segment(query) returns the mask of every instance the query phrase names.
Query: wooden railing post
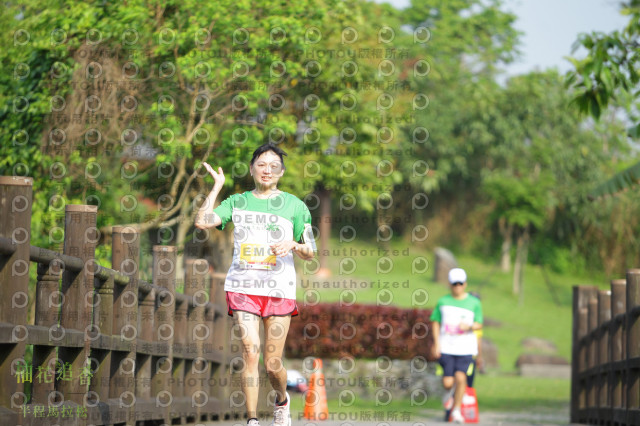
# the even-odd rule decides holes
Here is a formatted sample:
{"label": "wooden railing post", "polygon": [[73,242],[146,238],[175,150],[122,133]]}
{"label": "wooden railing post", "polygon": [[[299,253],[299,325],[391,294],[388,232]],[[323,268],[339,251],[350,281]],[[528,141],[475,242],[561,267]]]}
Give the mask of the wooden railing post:
{"label": "wooden railing post", "polygon": [[578,423],[580,416],[580,409],[585,407],[586,403],[585,383],[580,378],[580,373],[587,368],[587,348],[584,348],[579,342],[580,338],[586,335],[588,330],[588,301],[595,297],[597,289],[591,286],[573,286],[573,305],[572,340],[571,397],[570,418],[572,423]]}
{"label": "wooden railing post", "polygon": [[174,322],[174,339],[173,354],[172,393],[174,398],[180,398],[185,396],[185,361],[187,338],[187,319],[188,305],[186,301],[180,301],[176,298]]}
{"label": "wooden railing post", "polygon": [[[14,327],[23,327],[27,323],[28,289],[30,257],[32,192],[33,178],[0,176],[0,237],[11,238],[17,249],[10,255],[0,255],[0,322],[14,326],[10,332],[13,337],[12,343],[0,345],[0,424],[18,424],[18,406],[27,402],[17,394],[23,391],[22,383],[18,384],[16,374],[16,365],[21,362],[24,366],[24,356],[26,344],[26,331]],[[15,407],[13,410],[6,407]]]}
{"label": "wooden railing post", "polygon": [[[210,292],[211,298],[215,306],[213,314],[214,318],[213,322],[212,339],[211,343],[214,351],[220,351],[222,355],[217,362],[212,363],[212,377],[210,390],[210,394],[218,400],[219,411],[225,410],[229,411],[229,397],[231,393],[231,376],[229,370],[228,365],[232,357],[230,349],[230,328],[231,318],[227,315],[226,298],[224,290],[224,285],[225,275],[219,274],[212,274],[210,284]],[[224,419],[224,415],[220,415],[216,419]]]}
{"label": "wooden railing post", "polygon": [[594,297],[588,301],[588,334],[589,336],[587,345],[588,357],[588,368],[591,372],[587,379],[587,405],[589,412],[593,413],[593,407],[597,407],[597,398],[598,388],[597,375],[591,374],[599,364],[598,355],[598,340],[595,338],[594,333],[598,326],[598,316],[599,312],[598,307],[598,301],[597,297]]}
{"label": "wooden railing post", "polygon": [[174,317],[176,301],[175,291],[176,279],[176,248],[172,246],[158,246],[153,246],[153,283],[165,289],[157,294],[158,301],[154,326],[154,341],[160,342],[166,356],[159,357],[153,364],[151,396],[156,398],[156,407],[163,412],[164,423],[171,424],[170,413],[173,398],[172,387],[173,353],[173,344],[175,336],[174,327]]}
{"label": "wooden railing post", "polygon": [[[114,280],[112,276],[111,278],[103,282],[99,282],[97,290],[94,294],[94,301],[93,324],[97,331],[104,336],[108,337],[113,335],[114,284]],[[102,350],[92,349],[92,358],[96,360],[97,364],[93,379],[91,383],[90,390],[96,392],[98,399],[101,403],[107,403],[109,398],[112,356],[112,350]]]}
{"label": "wooden railing post", "polygon": [[[142,345],[152,347],[151,343],[154,338],[154,321],[156,297],[155,289],[152,288],[139,302],[138,328],[139,332],[138,338],[143,342]],[[148,400],[151,396],[152,358],[152,356],[146,353],[142,354],[138,352],[136,363],[136,397]]]}
{"label": "wooden railing post", "polygon": [[609,369],[604,369],[610,362],[609,352],[610,342],[609,328],[607,324],[611,319],[611,292],[607,290],[598,291],[598,326],[599,330],[598,345],[598,357],[601,368],[598,378],[598,397],[597,405],[600,418],[607,418],[611,415],[608,392],[608,373]]}
{"label": "wooden railing post", "polygon": [[627,424],[637,423],[639,419],[640,399],[640,290],[640,269],[629,269],[626,275],[626,296],[627,322],[626,326],[627,336],[627,351],[626,355],[627,363],[627,396],[626,400],[627,418]]}
{"label": "wooden railing post", "polygon": [[626,349],[625,344],[626,337],[624,331],[624,316],[626,313],[626,280],[611,280],[611,286],[612,296],[611,303],[612,307],[611,350],[611,359],[613,364],[610,376],[609,392],[611,400],[611,406],[615,416],[616,409],[623,407],[624,374],[624,370],[621,366]]}
{"label": "wooden railing post", "polygon": [[[205,342],[203,352],[208,366],[208,370],[205,375],[205,379],[203,389],[209,396],[209,401],[206,407],[207,413],[208,411],[206,420],[214,420],[213,415],[219,414],[219,407],[216,400],[215,391],[219,385],[215,376],[216,368],[220,359],[211,360],[218,352],[215,347],[216,339],[215,331],[216,315],[215,294],[211,292],[211,288],[213,279],[209,273],[205,280],[205,285],[209,290],[209,306],[205,311],[205,323],[209,328],[209,335]],[[208,271],[210,272],[214,269],[210,266]]]}
{"label": "wooden railing post", "polygon": [[[63,269],[63,264],[59,259],[55,259],[48,264],[39,263],[37,269],[35,325],[48,327],[57,326],[60,320],[61,295],[58,290]],[[56,376],[57,360],[57,354],[54,346],[44,345],[33,345],[33,369],[42,368],[44,372],[44,380],[34,380],[32,388],[32,403],[48,404],[48,400],[55,388],[55,383],[52,379]]]}
{"label": "wooden railing post", "polygon": [[129,425],[135,425],[135,382],[137,346],[138,304],[138,284],[140,241],[138,231],[132,227],[114,226],[112,236],[112,268],[131,278],[129,284],[125,286],[116,285],[114,289],[114,305],[113,328],[114,335],[118,336],[129,344],[128,351],[112,353],[112,371],[110,389],[110,398],[117,398],[120,406],[129,408],[126,419],[117,419],[118,422],[124,421]]}
{"label": "wooden railing post", "polygon": [[56,389],[62,393],[66,399],[83,406],[86,395],[89,389],[90,378],[84,374],[80,374],[89,366],[90,341],[88,337],[87,330],[91,320],[91,310],[93,302],[95,261],[94,260],[95,248],[98,240],[97,219],[97,206],[89,205],[66,205],[65,212],[64,254],[82,259],[85,267],[79,272],[75,272],[65,269],[62,275],[61,290],[63,301],[61,309],[60,324],[66,334],[75,330],[83,332],[84,345],[80,347],[58,347],[58,353],[59,363],[58,368],[62,369],[64,373],[56,373],[63,378],[56,382]]}
{"label": "wooden railing post", "polygon": [[204,390],[205,374],[210,371],[208,363],[204,358],[204,344],[211,332],[211,325],[205,323],[205,306],[208,302],[208,297],[205,290],[205,279],[209,268],[208,262],[203,259],[186,259],[185,295],[192,296],[195,305],[188,311],[188,325],[189,351],[195,356],[185,373],[186,391],[186,396],[191,397],[191,409],[196,412],[196,422],[199,422],[203,406],[207,404],[208,394]]}

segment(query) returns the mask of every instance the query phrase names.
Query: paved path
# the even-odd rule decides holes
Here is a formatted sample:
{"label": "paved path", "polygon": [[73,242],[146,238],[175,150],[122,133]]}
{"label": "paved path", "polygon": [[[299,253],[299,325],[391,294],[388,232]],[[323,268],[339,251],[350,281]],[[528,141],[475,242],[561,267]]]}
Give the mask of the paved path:
{"label": "paved path", "polygon": [[[296,421],[292,421],[292,426],[427,426],[431,424],[450,424],[441,420],[423,419],[422,421],[410,422],[353,422],[331,421],[329,420],[321,422],[311,423]],[[497,413],[496,415],[486,416],[481,422],[474,424],[480,426],[507,426],[511,425],[515,426],[544,425],[570,425],[565,422],[547,421],[543,420],[537,421],[522,421],[515,418],[509,418],[510,416]],[[204,426],[244,426],[247,424],[244,422],[213,422],[200,424]],[[270,426],[270,421],[261,421],[261,426]]]}
{"label": "paved path", "polygon": [[[425,410],[423,416],[417,417],[408,422],[380,421],[359,421],[345,413],[341,413],[342,417],[329,415],[329,420],[313,422],[302,419],[298,419],[294,412],[292,426],[427,426],[431,424],[446,424],[442,418],[442,412],[438,410]],[[557,412],[551,413],[515,413],[481,412],[478,426],[506,426],[511,425],[518,426],[541,425],[569,425],[568,418],[568,413]],[[237,421],[232,421],[212,422],[206,423],[202,426],[245,426],[246,420],[239,420]],[[272,419],[261,419],[261,426],[269,426]]]}

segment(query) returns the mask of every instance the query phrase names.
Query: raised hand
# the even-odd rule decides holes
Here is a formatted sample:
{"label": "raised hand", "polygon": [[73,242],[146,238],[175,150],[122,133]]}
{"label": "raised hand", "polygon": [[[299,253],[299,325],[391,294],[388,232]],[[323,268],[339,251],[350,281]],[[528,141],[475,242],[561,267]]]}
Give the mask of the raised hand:
{"label": "raised hand", "polygon": [[225,177],[223,171],[221,167],[218,167],[218,171],[216,172],[213,168],[212,166],[205,162],[203,162],[203,164],[210,175],[213,177],[214,181],[214,189],[218,189],[219,190],[222,188],[225,181]]}

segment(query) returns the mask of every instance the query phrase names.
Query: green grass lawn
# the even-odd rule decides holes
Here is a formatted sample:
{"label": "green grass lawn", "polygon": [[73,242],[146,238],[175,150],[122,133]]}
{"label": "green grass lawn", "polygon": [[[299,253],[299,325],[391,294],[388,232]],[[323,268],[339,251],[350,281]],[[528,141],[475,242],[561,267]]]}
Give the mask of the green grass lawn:
{"label": "green grass lawn", "polygon": [[[467,271],[469,290],[480,292],[485,317],[497,321],[501,325],[484,327],[484,335],[497,345],[499,368],[488,370],[488,375],[477,375],[476,386],[481,409],[503,411],[535,410],[537,406],[546,409],[564,409],[568,406],[570,380],[525,378],[516,375],[515,361],[524,351],[521,346],[522,339],[531,336],[549,340],[557,346],[557,354],[571,361],[571,309],[572,285],[587,284],[607,289],[609,284],[606,277],[561,275],[547,271],[548,285],[539,266],[527,265],[524,272],[524,296],[522,301],[512,293],[512,273],[503,273],[493,263],[467,255],[456,255],[459,265]],[[438,298],[449,292],[448,286],[433,282],[433,270],[431,266],[424,273],[412,273],[412,264],[418,257],[426,258],[431,265],[434,260],[433,253],[401,241],[391,242],[388,254],[373,243],[359,242],[341,243],[334,239],[330,246],[343,251],[329,256],[329,268],[334,275],[326,280],[331,284],[344,280],[357,282],[368,281],[367,285],[355,285],[348,296],[349,301],[355,293],[356,303],[375,304],[379,294],[384,291],[385,301],[390,292],[393,298],[392,304],[397,306],[433,308]],[[323,281],[311,276],[304,276],[298,291],[299,306],[306,293],[315,289],[313,296],[321,302],[338,302],[344,290],[328,287],[315,283]],[[408,406],[411,413],[418,413],[425,408],[441,408],[440,401],[438,397],[429,400],[423,407],[411,407],[408,401],[393,401],[400,407]],[[423,304],[412,302],[412,294],[419,290],[426,290],[429,299]],[[366,407],[370,410],[375,410],[370,401],[358,401],[349,409],[356,410]],[[378,259],[388,256],[394,266],[382,265],[382,271],[377,270]],[[338,401],[329,401],[330,408],[345,409],[336,405]],[[339,274],[342,262],[343,273]]]}

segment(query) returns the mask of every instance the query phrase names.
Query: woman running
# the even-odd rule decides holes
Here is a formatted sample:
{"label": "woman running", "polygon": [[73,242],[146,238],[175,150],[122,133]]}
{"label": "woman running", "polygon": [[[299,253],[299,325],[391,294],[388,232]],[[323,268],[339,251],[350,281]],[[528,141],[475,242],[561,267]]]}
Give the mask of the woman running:
{"label": "woman running", "polygon": [[294,267],[293,253],[305,260],[313,259],[316,251],[311,225],[311,215],[306,205],[298,198],[277,188],[278,182],[285,172],[284,157],[286,153],[275,145],[268,143],[256,149],[250,162],[250,172],[255,184],[255,189],[230,196],[216,208],[211,209],[226,179],[220,166],[217,172],[205,161],[204,165],[214,180],[214,186],[196,215],[195,226],[200,229],[216,228],[223,229],[230,220],[234,225],[234,241],[233,260],[225,280],[225,285],[228,313],[242,330],[243,359],[246,365],[242,373],[242,389],[246,398],[246,407],[249,426],[258,426],[257,409],[259,386],[258,366],[260,353],[259,323],[263,320],[265,333],[264,361],[270,382],[276,394],[273,426],[291,426],[289,395],[286,391],[287,373],[282,362],[282,355],[292,316],[298,315],[296,300],[296,275]]}

